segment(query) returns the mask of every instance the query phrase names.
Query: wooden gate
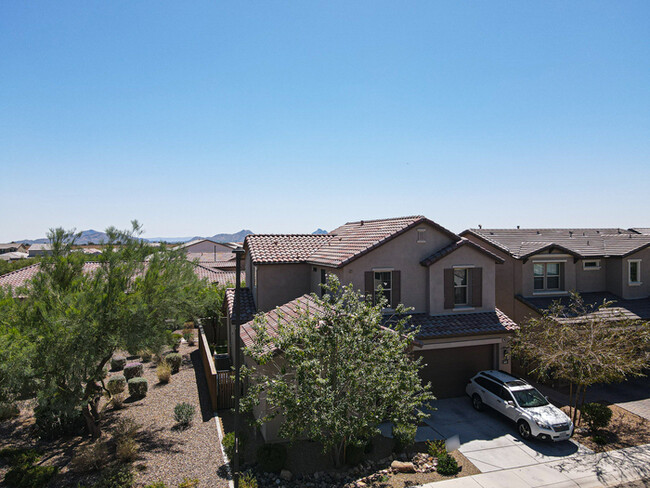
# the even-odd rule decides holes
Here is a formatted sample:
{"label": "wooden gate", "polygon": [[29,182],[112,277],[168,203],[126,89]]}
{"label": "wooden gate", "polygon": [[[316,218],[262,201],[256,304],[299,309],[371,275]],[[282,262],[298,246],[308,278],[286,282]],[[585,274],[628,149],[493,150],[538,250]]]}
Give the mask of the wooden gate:
{"label": "wooden gate", "polygon": [[217,400],[219,409],[227,409],[234,408],[235,404],[234,400],[235,378],[233,371],[216,371],[217,389]]}

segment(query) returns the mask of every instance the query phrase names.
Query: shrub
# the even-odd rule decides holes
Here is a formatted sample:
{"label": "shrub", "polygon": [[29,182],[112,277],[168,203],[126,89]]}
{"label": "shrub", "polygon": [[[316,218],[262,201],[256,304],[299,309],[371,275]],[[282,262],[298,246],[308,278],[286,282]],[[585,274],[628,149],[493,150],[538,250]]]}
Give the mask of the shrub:
{"label": "shrub", "polygon": [[612,416],[612,412],[609,407],[600,403],[586,403],[581,407],[582,416],[587,423],[590,430],[595,432],[597,430],[608,426]]}
{"label": "shrub", "polygon": [[113,396],[123,392],[125,390],[127,378],[123,375],[115,375],[111,377],[107,383],[106,388],[111,394]]}
{"label": "shrub", "polygon": [[20,411],[17,405],[13,404],[0,403],[0,421],[8,420],[15,417],[19,415]]}
{"label": "shrub", "polygon": [[[225,434],[222,442],[226,455],[230,461],[233,459],[235,446],[234,447],[235,440],[234,436],[234,432],[230,432]],[[240,433],[240,458],[243,458],[243,454],[246,445],[247,439],[244,433]]]}
{"label": "shrub", "polygon": [[604,445],[609,443],[609,440],[606,434],[602,432],[595,432],[591,437],[594,442],[598,445]]}
{"label": "shrub", "polygon": [[47,486],[52,478],[58,473],[58,467],[52,466],[37,466],[25,463],[13,467],[6,473],[4,481],[9,486],[13,488],[43,488]]}
{"label": "shrub", "polygon": [[176,353],[172,353],[167,355],[165,359],[168,363],[170,365],[172,374],[175,374],[179,372],[182,361],[182,357],[180,354]]}
{"label": "shrub", "polygon": [[414,444],[417,429],[417,425],[413,424],[397,424],[393,426],[392,432],[394,441],[394,451],[399,453],[403,451]]}
{"label": "shrub", "polygon": [[158,365],[156,371],[159,382],[165,384],[169,382],[171,377],[171,366],[166,360],[162,360]]}
{"label": "shrub", "polygon": [[182,482],[178,485],[178,488],[195,488],[197,487],[199,483],[199,479],[194,479],[184,478]]}
{"label": "shrub", "polygon": [[125,366],[124,371],[124,377],[128,380],[137,377],[142,377],[143,373],[143,367],[142,363],[134,362],[135,363],[130,363]]}
{"label": "shrub", "polygon": [[194,334],[192,330],[190,329],[183,329],[182,334],[183,339],[189,344],[193,343],[194,341]]}
{"label": "shrub", "polygon": [[174,418],[179,425],[183,427],[187,427],[191,424],[193,417],[195,413],[195,407],[189,403],[183,402],[176,405],[174,409]]}
{"label": "shrub", "polygon": [[257,461],[264,472],[273,472],[277,473],[281,471],[286,461],[287,455],[287,451],[285,446],[281,444],[266,444],[259,447],[257,451]]}
{"label": "shrub", "polygon": [[427,442],[427,449],[429,454],[434,458],[438,458],[447,454],[446,445],[445,440],[435,440]]}
{"label": "shrub", "polygon": [[171,348],[175,351],[177,351],[181,343],[182,336],[183,335],[178,333],[174,333],[170,335],[170,340],[169,344]]}
{"label": "shrub", "polygon": [[138,351],[138,355],[140,356],[143,363],[151,362],[153,355],[152,351],[148,349],[143,349],[145,350]]}
{"label": "shrub", "polygon": [[240,483],[239,484],[240,488],[258,488],[258,483],[256,479],[253,475],[253,474],[249,472],[245,472],[240,479]]}
{"label": "shrub", "polygon": [[128,383],[129,394],[136,398],[142,398],[146,396],[148,388],[148,383],[146,379],[141,377],[137,377],[129,380]]}
{"label": "shrub", "polygon": [[104,474],[101,480],[92,487],[94,488],[131,488],[133,485],[134,477],[130,467],[118,467],[104,473]]}
{"label": "shrub", "polygon": [[111,359],[111,369],[114,371],[118,371],[123,369],[126,364],[126,358],[123,356],[116,356]]}
{"label": "shrub", "polygon": [[146,484],[144,488],[167,488],[167,486],[164,482],[158,481],[156,482],[147,485]]}
{"label": "shrub", "polygon": [[352,466],[356,465],[360,463],[364,460],[364,454],[369,450],[367,446],[371,443],[367,442],[359,442],[357,443],[349,443],[346,447],[345,457],[345,461],[348,465]]}
{"label": "shrub", "polygon": [[120,410],[125,407],[124,406],[124,394],[121,393],[114,395],[111,400],[111,404],[112,404],[114,410]]}
{"label": "shrub", "polygon": [[118,420],[113,430],[113,436],[117,443],[118,442],[124,439],[131,438],[135,438],[139,432],[141,425],[136,422],[131,418],[127,417],[123,417]]}
{"label": "shrub", "polygon": [[80,449],[73,458],[71,462],[72,468],[74,471],[83,472],[96,471],[102,469],[108,460],[108,451],[105,443],[97,441],[94,444],[88,445]]}
{"label": "shrub", "polygon": [[446,453],[438,457],[437,472],[445,476],[454,476],[459,472],[459,468],[456,460],[452,456]]}
{"label": "shrub", "polygon": [[133,437],[125,437],[117,441],[116,446],[116,455],[119,460],[123,462],[129,462],[133,461],[138,458],[139,452],[139,444],[135,441]]}
{"label": "shrub", "polygon": [[32,464],[40,459],[40,452],[34,449],[28,448],[5,448],[0,451],[0,459],[4,459],[8,465],[14,466],[24,464]]}
{"label": "shrub", "polygon": [[34,410],[35,425],[35,429],[39,437],[47,439],[54,439],[66,435],[77,435],[83,431],[85,424],[84,420],[78,407],[69,403],[65,399],[56,394],[49,397],[39,396],[37,405]]}

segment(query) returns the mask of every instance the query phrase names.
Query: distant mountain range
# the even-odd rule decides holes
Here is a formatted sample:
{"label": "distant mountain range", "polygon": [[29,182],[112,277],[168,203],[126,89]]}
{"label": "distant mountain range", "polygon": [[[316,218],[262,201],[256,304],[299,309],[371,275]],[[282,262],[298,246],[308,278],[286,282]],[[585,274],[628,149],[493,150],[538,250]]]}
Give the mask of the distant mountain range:
{"label": "distant mountain range", "polygon": [[[82,231],[80,237],[76,242],[81,245],[95,244],[99,244],[103,241],[107,241],[107,235],[103,232],[90,229]],[[244,229],[236,233],[232,234],[221,233],[207,238],[216,242],[243,242],[246,236],[254,232]],[[151,242],[158,242],[181,243],[199,239],[203,239],[207,237],[196,236],[192,237],[164,237],[144,238],[144,240]],[[30,240],[26,239],[14,242],[29,244],[40,243],[48,243],[48,238],[39,238],[41,239]]]}
{"label": "distant mountain range", "polygon": [[320,228],[319,228],[313,232],[311,233],[314,235],[321,235],[329,233],[327,231]]}

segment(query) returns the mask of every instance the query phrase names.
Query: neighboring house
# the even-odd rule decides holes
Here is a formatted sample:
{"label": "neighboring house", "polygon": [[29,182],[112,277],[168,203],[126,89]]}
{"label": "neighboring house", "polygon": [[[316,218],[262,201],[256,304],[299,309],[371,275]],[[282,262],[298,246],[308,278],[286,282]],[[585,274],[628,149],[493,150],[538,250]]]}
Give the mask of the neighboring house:
{"label": "neighboring house", "polygon": [[622,314],[630,318],[650,319],[650,229],[639,228],[626,230],[617,228],[587,229],[479,229],[464,230],[461,235],[501,257],[506,262],[496,270],[496,306],[518,323],[537,316],[557,300],[567,304],[570,291],[578,291],[587,304],[601,304],[603,300],[614,301],[613,307]]}
{"label": "neighboring house", "polygon": [[[355,288],[374,297],[381,286],[390,306],[387,317],[399,303],[411,308],[412,324],[421,328],[413,353],[424,358],[423,379],[432,383],[434,394],[439,397],[461,396],[470,376],[483,369],[509,369],[508,339],[516,328],[516,324],[495,307],[495,272],[504,260],[481,246],[462,238],[423,216],[408,217],[347,223],[325,235],[248,235],[244,243],[247,289],[242,290],[242,337],[245,344],[250,334],[250,322],[255,312],[265,312],[271,325],[277,320],[276,306],[289,317],[299,304],[310,299],[304,295],[312,293],[319,294],[328,274],[336,275],[343,284],[353,284]],[[234,291],[229,290],[226,296],[225,309],[231,344],[234,340],[232,321]]]}
{"label": "neighboring house", "polygon": [[34,257],[46,255],[52,255],[52,248],[51,244],[41,244],[35,243],[30,246],[28,251],[29,253],[29,257]]}
{"label": "neighboring house", "polygon": [[207,239],[197,239],[176,246],[174,249],[182,249],[189,253],[230,253],[239,245],[236,243],[220,243]]}
{"label": "neighboring house", "polygon": [[13,252],[24,253],[28,253],[28,248],[25,244],[19,243],[15,243],[0,243],[0,255],[3,254]]}
{"label": "neighboring house", "polygon": [[2,254],[0,254],[0,260],[7,261],[16,261],[22,259],[24,259],[28,257],[28,253],[26,252],[6,252]]}
{"label": "neighboring house", "polygon": [[222,271],[235,271],[236,262],[233,250],[241,246],[241,243],[236,243],[232,242],[226,243],[218,243],[209,239],[198,239],[178,246],[174,249],[183,249],[187,254],[188,260],[197,262],[203,266]]}

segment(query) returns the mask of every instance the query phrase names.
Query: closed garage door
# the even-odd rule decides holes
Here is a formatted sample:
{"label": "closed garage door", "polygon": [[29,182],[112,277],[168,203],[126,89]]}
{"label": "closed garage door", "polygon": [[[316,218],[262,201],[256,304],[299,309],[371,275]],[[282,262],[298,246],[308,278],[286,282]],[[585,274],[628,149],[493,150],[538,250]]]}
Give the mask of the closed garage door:
{"label": "closed garage door", "polygon": [[415,357],[422,357],[423,367],[420,374],[425,382],[431,382],[433,394],[438,398],[445,398],[461,396],[465,395],[465,388],[468,380],[480,370],[494,369],[494,344],[474,346],[455,348],[438,349],[415,352]]}

